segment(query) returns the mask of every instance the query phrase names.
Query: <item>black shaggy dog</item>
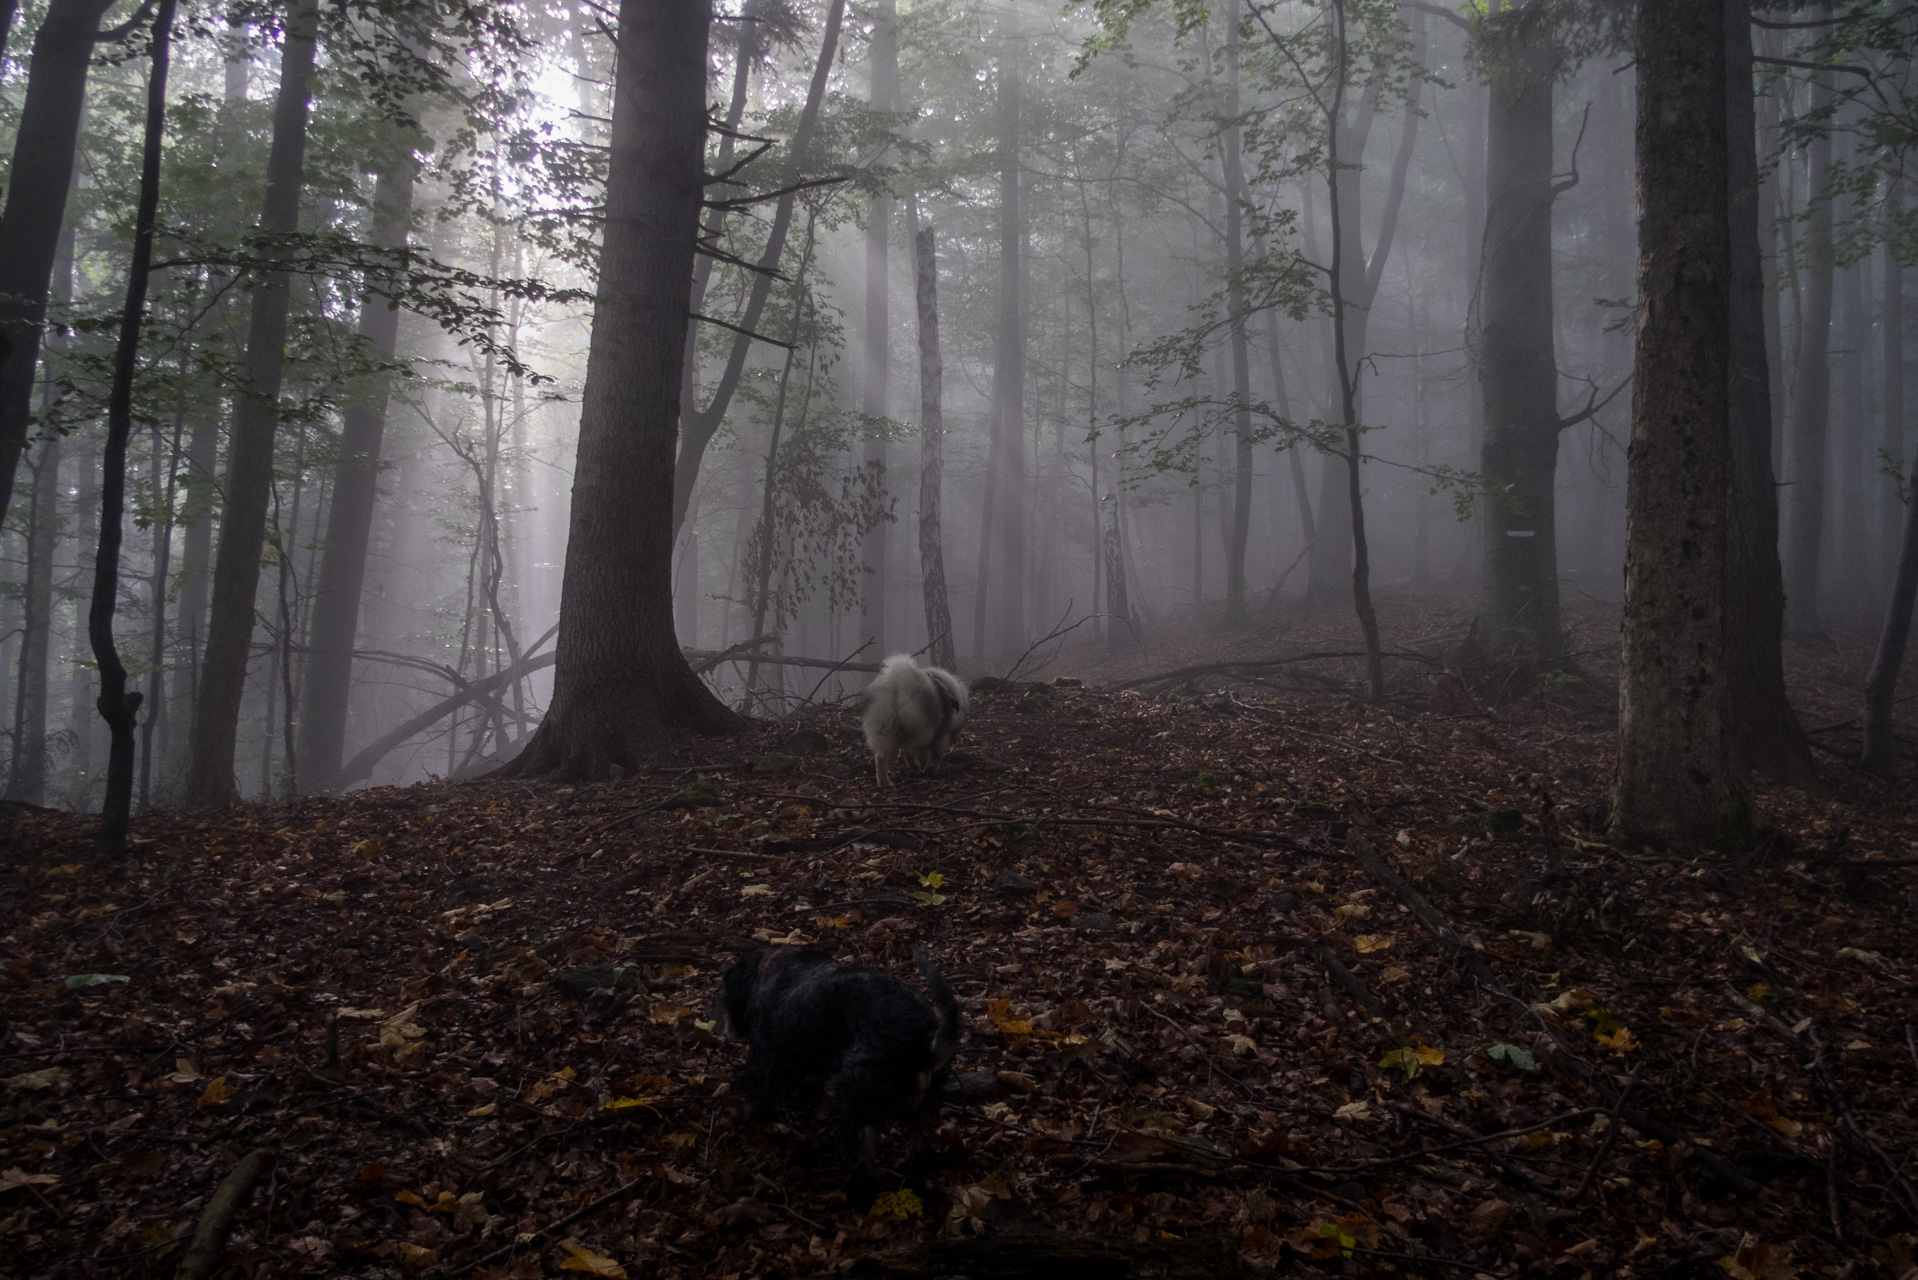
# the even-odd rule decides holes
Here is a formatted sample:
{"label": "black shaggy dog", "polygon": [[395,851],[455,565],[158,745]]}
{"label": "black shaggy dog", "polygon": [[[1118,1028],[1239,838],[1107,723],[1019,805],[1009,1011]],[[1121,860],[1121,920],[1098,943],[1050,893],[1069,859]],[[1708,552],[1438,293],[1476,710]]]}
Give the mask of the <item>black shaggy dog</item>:
{"label": "black shaggy dog", "polygon": [[724,975],[721,1000],[727,1034],[746,1042],[750,1049],[737,1086],[763,1116],[787,1090],[823,1088],[830,1122],[853,1174],[852,1191],[862,1195],[875,1187],[877,1134],[888,1121],[909,1118],[938,1097],[961,1034],[960,1008],[935,963],[925,949],[914,949],[914,959],[932,997],[932,1007],[909,987],[888,974],[843,965],[817,949],[775,947],[749,951]]}

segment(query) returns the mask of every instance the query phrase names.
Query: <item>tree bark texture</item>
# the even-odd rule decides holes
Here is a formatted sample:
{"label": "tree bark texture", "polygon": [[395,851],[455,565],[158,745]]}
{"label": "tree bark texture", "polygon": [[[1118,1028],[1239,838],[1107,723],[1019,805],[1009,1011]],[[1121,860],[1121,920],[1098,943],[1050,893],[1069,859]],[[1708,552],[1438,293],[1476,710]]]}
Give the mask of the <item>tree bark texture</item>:
{"label": "tree bark texture", "polygon": [[[1808,147],[1807,187],[1810,197],[1803,243],[1806,275],[1802,329],[1797,336],[1798,351],[1791,406],[1791,463],[1785,570],[1786,597],[1785,632],[1791,640],[1802,642],[1824,642],[1818,596],[1824,530],[1830,390],[1829,344],[1833,308],[1832,211],[1829,201],[1816,198],[1826,191],[1831,167],[1831,140],[1820,134]],[[1812,101],[1814,109],[1829,104],[1832,93],[1827,72],[1813,78]]]}
{"label": "tree bark texture", "polygon": [[1767,306],[1760,236],[1758,160],[1749,0],[1725,0],[1726,103],[1731,271],[1729,417],[1731,437],[1731,485],[1727,507],[1726,628],[1729,637],[1725,740],[1733,775],[1804,784],[1814,776],[1810,748],[1787,695],[1782,668],[1784,589],[1778,550],[1778,499],[1772,464],[1771,378],[1764,318]]}
{"label": "tree bark texture", "polygon": [[925,615],[933,664],[950,670],[956,667],[955,645],[945,575],[941,504],[943,468],[943,369],[938,330],[937,269],[934,228],[928,224],[915,235],[915,276],[918,329],[922,454],[918,537]]}
{"label": "tree bark texture", "polygon": [[555,683],[549,712],[523,752],[504,770],[509,777],[604,778],[615,765],[631,770],[683,730],[725,732],[741,723],[690,670],[676,642],[673,617],[674,463],[690,284],[704,185],[709,5],[706,0],[621,0],[604,229],[584,391],[561,600]]}
{"label": "tree bark texture", "polygon": [[[351,686],[352,662],[369,550],[389,393],[389,376],[376,373],[345,410],[323,554],[310,607],[311,622],[301,701],[297,791],[307,795],[338,773],[344,756],[345,732]],[[378,175],[374,197],[375,239],[382,248],[397,249],[406,245],[413,197],[413,149],[410,143],[390,158]],[[386,297],[370,289],[362,300],[358,335],[380,358],[391,358],[396,350],[399,313]]]}
{"label": "tree bark texture", "polygon": [[[113,629],[120,580],[119,565],[125,500],[126,460],[132,425],[132,396],[147,295],[158,204],[170,42],[177,0],[159,0],[152,33],[142,157],[133,245],[108,402],[107,437],[102,456],[101,519],[88,619],[89,640],[100,674],[100,693],[95,706],[110,729],[109,761],[98,842],[101,852],[124,855],[134,783],[136,717],[143,695],[127,689],[128,674],[118,654]],[[160,625],[163,603],[155,601],[156,626]]]}
{"label": "tree bark texture", "polygon": [[1507,10],[1481,24],[1487,70],[1486,228],[1480,280],[1480,380],[1485,417],[1480,469],[1487,489],[1482,502],[1483,574],[1479,636],[1491,656],[1521,655],[1555,661],[1563,652],[1556,551],[1555,478],[1561,422],[1558,410],[1552,248],[1554,85],[1560,70],[1549,6],[1534,4]]}
{"label": "tree bark texture", "polygon": [[[234,770],[238,724],[255,619],[255,602],[273,478],[273,464],[292,284],[288,270],[268,269],[251,298],[243,390],[234,401],[220,541],[213,574],[209,625],[193,720],[185,800],[191,806],[213,806],[238,798]],[[298,227],[317,24],[317,0],[299,0],[288,16],[260,227],[263,235],[290,236]]]}
{"label": "tree bark texture", "polygon": [[[862,388],[862,410],[869,419],[884,419],[889,413],[889,340],[890,336],[889,239],[892,203],[889,194],[874,196],[866,228],[864,365]],[[884,656],[889,650],[886,624],[889,589],[888,574],[891,520],[877,521],[864,537],[862,559],[866,572],[863,593],[862,638],[875,638],[875,650]],[[871,45],[871,109],[882,114],[896,110],[898,50],[895,0],[881,0],[874,6]],[[883,482],[887,477],[888,451],[885,437],[869,427],[864,449],[864,464],[878,469]]]}
{"label": "tree bark texture", "polygon": [[20,457],[26,446],[46,304],[72,178],[89,69],[99,25],[112,0],[51,0],[33,42],[28,82],[16,134],[4,211],[0,213],[0,523],[6,519]]}
{"label": "tree bark texture", "polygon": [[1610,819],[1615,830],[1631,837],[1702,846],[1722,835],[1733,801],[1724,745],[1724,703],[1728,673],[1725,623],[1726,511],[1731,462],[1729,419],[1730,252],[1725,87],[1724,0],[1666,0],[1640,7],[1636,30],[1637,84],[1636,166],[1639,207],[1637,336],[1629,465],[1627,557],[1621,662],[1619,748]]}

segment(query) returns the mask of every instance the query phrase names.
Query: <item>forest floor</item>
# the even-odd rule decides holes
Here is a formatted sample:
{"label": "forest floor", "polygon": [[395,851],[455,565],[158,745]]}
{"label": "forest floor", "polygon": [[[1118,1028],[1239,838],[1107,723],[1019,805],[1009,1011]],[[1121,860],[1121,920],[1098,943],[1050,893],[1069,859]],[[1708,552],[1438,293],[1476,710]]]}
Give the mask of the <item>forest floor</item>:
{"label": "forest floor", "polygon": [[[1571,619],[1585,680],[1449,673],[1461,610],[1386,601],[1391,695],[1377,706],[1351,696],[1357,663],[1318,658],[1114,688],[1153,671],[1356,649],[1345,617],[1293,617],[1230,635],[1197,633],[1117,663],[1080,644],[1029,682],[978,694],[953,767],[876,794],[852,709],[822,707],[607,786],[434,785],[140,818],[124,869],[89,858],[90,820],[52,813],[0,814],[0,1274],[143,1279],[171,1274],[217,1186],[252,1150],[271,1155],[227,1246],[244,1275],[537,1276],[554,1270],[703,1279],[830,1272],[1124,1275],[1158,1274],[1908,1276],[1918,1256],[1918,990],[1913,928],[1918,822],[1909,787],[1871,783],[1845,759],[1870,637],[1840,633],[1835,651],[1791,657],[1803,715],[1822,743],[1820,788],[1756,794],[1762,834],[1744,847],[1683,858],[1607,840],[1599,823],[1609,771],[1615,614],[1595,605]],[[906,1172],[903,1138],[882,1148],[888,1195],[850,1205],[823,1130],[806,1114],[766,1127],[740,1117],[727,1085],[744,1054],[708,1021],[717,976],[753,939],[814,944],[906,977],[915,943],[934,951],[965,1007],[967,1031],[926,1164]]]}

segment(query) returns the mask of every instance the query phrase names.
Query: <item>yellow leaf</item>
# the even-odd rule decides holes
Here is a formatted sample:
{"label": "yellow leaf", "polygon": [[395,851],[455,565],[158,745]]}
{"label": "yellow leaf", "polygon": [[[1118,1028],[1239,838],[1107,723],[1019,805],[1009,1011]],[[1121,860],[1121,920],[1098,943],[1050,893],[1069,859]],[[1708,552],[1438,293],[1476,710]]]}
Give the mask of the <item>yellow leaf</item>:
{"label": "yellow leaf", "polygon": [[880,1194],[869,1210],[870,1216],[884,1220],[903,1221],[924,1216],[924,1206],[918,1196],[909,1188]]}
{"label": "yellow leaf", "polygon": [[1363,1119],[1369,1115],[1369,1105],[1367,1101],[1362,1100],[1345,1104],[1338,1108],[1334,1114],[1335,1118],[1342,1119]]}
{"label": "yellow leaf", "polygon": [[624,1268],[611,1258],[586,1248],[573,1239],[560,1242],[569,1255],[560,1265],[560,1269],[579,1271],[616,1280],[626,1280],[627,1274]]}
{"label": "yellow leaf", "polygon": [[609,1111],[640,1107],[651,1108],[655,1099],[649,1098],[620,1097],[609,1100],[601,1105],[601,1110]]}
{"label": "yellow leaf", "polygon": [[1420,1041],[1415,1044],[1413,1050],[1419,1062],[1426,1066],[1435,1066],[1443,1064],[1445,1060],[1445,1054],[1442,1048],[1427,1045]]}
{"label": "yellow leaf", "polygon": [[1627,1026],[1620,1025],[1613,1033],[1595,1032],[1595,1038],[1601,1043],[1621,1052],[1633,1050],[1640,1047]]}
{"label": "yellow leaf", "polygon": [[403,1189],[395,1194],[395,1201],[423,1208],[427,1207],[427,1202],[417,1193],[407,1189]]}
{"label": "yellow leaf", "polygon": [[409,1242],[403,1242],[396,1244],[396,1253],[403,1265],[410,1269],[418,1270],[437,1265],[437,1251]]}
{"label": "yellow leaf", "polygon": [[222,1075],[209,1082],[198,1101],[199,1108],[203,1110],[216,1106],[232,1096],[233,1091],[226,1081],[226,1076]]}
{"label": "yellow leaf", "polygon": [[1382,981],[1395,984],[1409,980],[1412,975],[1407,971],[1396,966],[1390,966],[1379,975]]}
{"label": "yellow leaf", "polygon": [[5,1083],[15,1088],[34,1091],[48,1089],[64,1080],[68,1074],[67,1068],[55,1066],[28,1072],[8,1078]]}
{"label": "yellow leaf", "polygon": [[852,923],[850,917],[842,915],[835,917],[829,917],[821,916],[815,917],[815,924],[820,927],[838,930],[846,930],[850,928]]}
{"label": "yellow leaf", "polygon": [[1000,1032],[1009,1036],[1029,1036],[1034,1032],[1029,1020],[1016,1018],[1011,1014],[1010,999],[1002,998],[989,1003],[988,1016]]}
{"label": "yellow leaf", "polygon": [[1235,1056],[1248,1056],[1256,1054],[1257,1050],[1256,1043],[1248,1037],[1241,1034],[1231,1034],[1224,1037]]}
{"label": "yellow leaf", "polygon": [[650,1020],[654,1023],[672,1025],[695,1012],[691,1008],[666,1002],[660,1002],[653,1006],[650,1013]]}
{"label": "yellow leaf", "polygon": [[773,892],[772,886],[765,883],[757,883],[744,886],[741,891],[741,897],[750,897],[771,896]]}
{"label": "yellow leaf", "polygon": [[59,1185],[60,1179],[57,1175],[43,1174],[29,1174],[17,1166],[0,1172],[0,1192],[22,1187],[40,1187],[51,1188]]}
{"label": "yellow leaf", "polygon": [[1392,935],[1360,935],[1354,939],[1359,954],[1370,954],[1385,950],[1391,947],[1393,940]]}
{"label": "yellow leaf", "polygon": [[496,1113],[498,1108],[496,1103],[488,1103],[470,1110],[466,1114],[470,1117],[479,1117],[490,1116]]}

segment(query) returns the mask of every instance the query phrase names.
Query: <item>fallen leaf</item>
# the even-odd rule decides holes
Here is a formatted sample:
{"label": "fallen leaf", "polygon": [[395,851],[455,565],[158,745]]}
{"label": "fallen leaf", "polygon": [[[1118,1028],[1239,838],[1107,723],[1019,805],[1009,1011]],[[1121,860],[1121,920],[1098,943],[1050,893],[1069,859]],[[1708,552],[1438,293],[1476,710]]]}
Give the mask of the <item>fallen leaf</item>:
{"label": "fallen leaf", "polygon": [[581,1271],[615,1280],[626,1280],[627,1274],[623,1267],[611,1258],[593,1251],[571,1239],[560,1242],[568,1257],[559,1264],[561,1270]]}
{"label": "fallen leaf", "polygon": [[59,1185],[60,1179],[57,1175],[45,1174],[30,1174],[15,1166],[0,1172],[0,1193],[22,1187],[51,1188]]}
{"label": "fallen leaf", "polygon": [[220,1104],[232,1096],[233,1090],[227,1083],[227,1077],[223,1075],[211,1080],[208,1084],[198,1100],[198,1107],[204,1111]]}
{"label": "fallen leaf", "polygon": [[44,1090],[53,1087],[66,1079],[69,1073],[65,1067],[54,1066],[20,1074],[7,1079],[6,1083],[15,1088],[32,1091]]}

